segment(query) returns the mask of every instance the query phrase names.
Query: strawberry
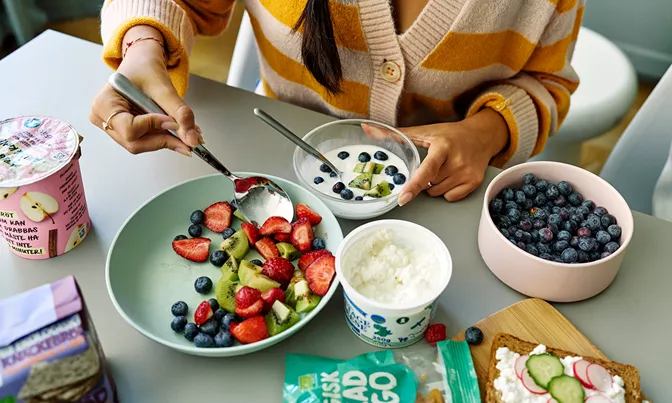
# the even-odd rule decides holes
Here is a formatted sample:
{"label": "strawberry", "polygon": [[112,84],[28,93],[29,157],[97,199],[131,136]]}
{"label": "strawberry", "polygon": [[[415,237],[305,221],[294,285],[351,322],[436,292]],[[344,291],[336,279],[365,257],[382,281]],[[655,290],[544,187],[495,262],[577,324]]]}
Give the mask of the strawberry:
{"label": "strawberry", "polygon": [[442,341],[447,339],[446,326],[443,324],[431,324],[427,329],[425,333],[425,337],[428,342],[433,344],[437,342]]}
{"label": "strawberry", "polygon": [[208,301],[202,301],[198,306],[194,314],[194,320],[195,324],[199,326],[205,323],[209,319],[213,316],[213,312],[211,306]]}
{"label": "strawberry", "polygon": [[287,243],[291,242],[291,234],[287,233],[276,233],[278,234],[274,234],[273,237],[276,241],[281,242],[287,242]]}
{"label": "strawberry", "polygon": [[246,233],[250,246],[254,246],[254,245],[260,238],[259,232],[256,226],[252,224],[245,222],[244,221],[241,225],[241,229]]}
{"label": "strawberry", "polygon": [[269,312],[274,302],[278,300],[284,303],[285,301],[285,293],[282,289],[278,288],[272,288],[267,291],[261,294],[261,297],[264,303],[264,312]]}
{"label": "strawberry", "polygon": [[272,239],[268,238],[263,238],[255,243],[255,247],[261,256],[266,260],[279,256],[279,252]]}
{"label": "strawberry", "polygon": [[270,259],[269,259],[263,264],[262,273],[264,275],[275,281],[279,282],[283,288],[287,287],[294,273],[294,267],[291,262],[281,257],[275,257]]}
{"label": "strawberry", "polygon": [[310,264],[319,258],[326,255],[331,255],[331,252],[325,249],[320,249],[322,250],[317,250],[309,252],[305,254],[299,259],[298,263],[298,267],[301,271],[305,271]]}
{"label": "strawberry", "polygon": [[269,218],[264,222],[259,231],[260,235],[270,235],[280,233],[291,233],[292,227],[290,223],[283,217],[274,216]]}
{"label": "strawberry", "polygon": [[189,239],[175,240],[172,243],[173,250],[180,256],[193,262],[203,262],[207,260],[209,256],[209,248],[211,240],[207,238],[187,238]]}
{"label": "strawberry", "polygon": [[230,227],[232,218],[232,208],[228,202],[217,202],[208,207],[204,211],[205,218],[204,221],[204,225],[213,232],[221,233],[226,229]]}
{"label": "strawberry", "polygon": [[312,227],[308,219],[304,217],[305,218],[300,218],[294,223],[292,232],[291,233],[291,242],[300,252],[305,253],[310,251],[312,246],[312,242],[314,238],[314,235]]}
{"label": "strawberry", "polygon": [[256,302],[261,300],[261,292],[254,288],[247,286],[243,286],[236,294],[235,299],[235,303],[237,308],[248,308]]}
{"label": "strawberry", "polygon": [[305,204],[300,203],[296,205],[296,214],[298,218],[307,218],[312,226],[316,226],[322,221],[322,217]]}
{"label": "strawberry", "polygon": [[268,330],[264,316],[255,316],[235,325],[231,323],[230,330],[234,338],[242,344],[248,344],[257,342],[267,338],[268,336]]}
{"label": "strawberry", "polygon": [[326,255],[317,259],[307,267],[305,275],[312,292],[323,297],[328,292],[331,282],[335,274],[335,257],[331,255]]}
{"label": "strawberry", "polygon": [[243,318],[250,318],[261,314],[264,308],[264,302],[261,298],[254,303],[248,307],[244,308],[236,307],[235,311],[237,315]]}

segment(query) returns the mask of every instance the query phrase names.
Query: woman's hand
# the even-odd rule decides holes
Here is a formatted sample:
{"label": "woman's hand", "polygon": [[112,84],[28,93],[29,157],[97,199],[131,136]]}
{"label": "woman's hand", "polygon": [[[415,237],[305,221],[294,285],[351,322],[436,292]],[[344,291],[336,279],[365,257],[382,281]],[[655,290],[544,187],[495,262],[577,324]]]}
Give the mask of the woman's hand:
{"label": "woman's hand", "polygon": [[[169,116],[157,114],[143,114],[130,105],[128,101],[116,92],[110,85],[106,84],[93,101],[90,117],[91,122],[102,129],[105,121],[109,126],[105,132],[131,153],[135,154],[167,148],[190,157],[192,148],[203,142],[199,129],[195,124],[193,111],[187,106],[174,89],[167,70],[166,61],[162,44],[154,40],[142,40],[135,43],[127,49],[124,45],[125,56],[117,71],[125,76],[159,105]],[[163,40],[161,33],[150,26],[137,26],[130,29],[125,35],[123,43],[127,43],[141,37],[152,37]],[[170,134],[166,130],[177,130],[179,139]]]}
{"label": "woman's hand", "polygon": [[415,174],[402,190],[399,199],[399,204],[404,205],[417,196],[425,188],[430,196],[442,196],[448,201],[457,201],[467,196],[481,184],[490,160],[506,147],[509,136],[508,127],[501,115],[491,109],[487,108],[462,121],[451,123],[444,123],[399,129],[418,146],[428,149],[426,157]]}

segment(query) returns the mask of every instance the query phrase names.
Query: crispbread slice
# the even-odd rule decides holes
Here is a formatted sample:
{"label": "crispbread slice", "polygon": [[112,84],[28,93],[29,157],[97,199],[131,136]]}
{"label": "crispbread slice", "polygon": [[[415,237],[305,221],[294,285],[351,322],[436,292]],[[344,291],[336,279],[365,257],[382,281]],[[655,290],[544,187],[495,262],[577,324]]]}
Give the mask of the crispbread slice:
{"label": "crispbread slice", "polygon": [[[501,333],[496,335],[492,344],[486,388],[486,403],[501,403],[500,394],[494,387],[494,381],[499,375],[499,371],[496,367],[497,362],[496,355],[497,348],[506,347],[510,350],[520,354],[529,354],[538,344],[522,340],[512,335]],[[617,375],[624,379],[625,399],[626,403],[639,403],[643,400],[641,396],[640,377],[637,368],[633,366],[592,357],[581,356],[587,361],[601,365],[605,368],[613,375]],[[547,352],[561,358],[568,356],[579,356],[579,354],[547,346]]]}

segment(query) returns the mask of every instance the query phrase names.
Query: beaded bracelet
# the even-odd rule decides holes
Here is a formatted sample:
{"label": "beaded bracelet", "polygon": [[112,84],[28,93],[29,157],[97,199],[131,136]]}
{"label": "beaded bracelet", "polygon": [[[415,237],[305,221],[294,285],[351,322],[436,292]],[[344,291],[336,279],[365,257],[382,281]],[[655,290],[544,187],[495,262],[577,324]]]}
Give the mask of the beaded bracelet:
{"label": "beaded bracelet", "polygon": [[157,38],[155,37],[140,37],[126,43],[126,48],[123,53],[122,58],[125,58],[125,56],[129,48],[136,43],[145,40],[151,40],[155,41],[160,44],[164,52],[164,57],[165,55],[165,46],[163,42]]}

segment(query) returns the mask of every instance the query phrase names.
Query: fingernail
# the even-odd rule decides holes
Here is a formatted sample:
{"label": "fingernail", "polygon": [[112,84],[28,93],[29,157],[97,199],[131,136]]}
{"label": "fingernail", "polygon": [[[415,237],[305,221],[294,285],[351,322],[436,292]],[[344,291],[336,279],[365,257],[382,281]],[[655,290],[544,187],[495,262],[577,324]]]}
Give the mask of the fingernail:
{"label": "fingernail", "polygon": [[185,147],[179,147],[174,150],[177,152],[188,157],[191,157],[192,155],[191,150]]}
{"label": "fingernail", "polygon": [[411,194],[407,192],[400,195],[398,202],[399,206],[402,206],[409,202],[412,198],[412,196]]}
{"label": "fingernail", "polygon": [[161,125],[161,129],[164,130],[176,130],[180,127],[179,126],[176,122],[163,122]]}
{"label": "fingernail", "polygon": [[205,144],[205,141],[201,134],[199,132],[199,143],[201,144]]}

